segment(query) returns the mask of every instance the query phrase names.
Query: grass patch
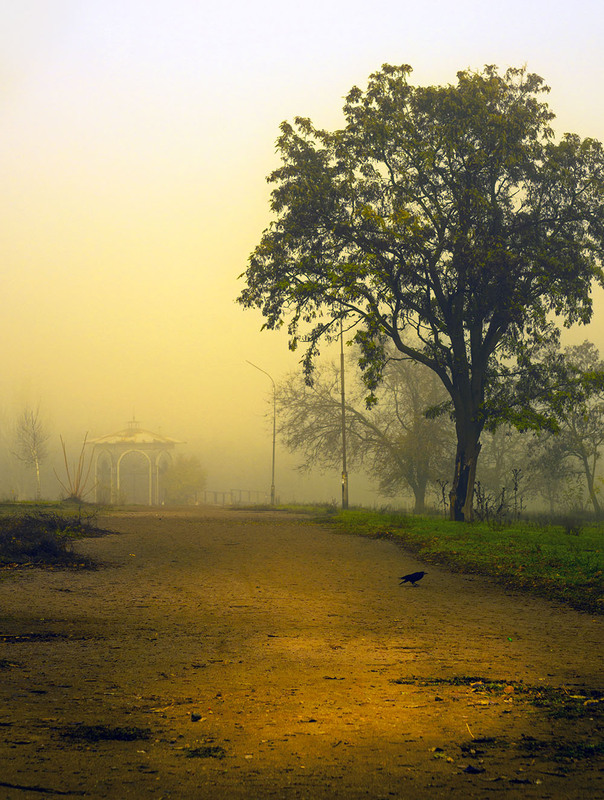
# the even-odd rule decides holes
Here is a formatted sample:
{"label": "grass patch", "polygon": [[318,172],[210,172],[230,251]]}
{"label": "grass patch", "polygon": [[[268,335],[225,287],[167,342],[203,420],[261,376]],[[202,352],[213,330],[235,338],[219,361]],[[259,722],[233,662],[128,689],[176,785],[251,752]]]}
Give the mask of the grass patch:
{"label": "grass patch", "polygon": [[226,755],[225,749],[218,745],[206,745],[198,747],[186,749],[185,756],[189,758],[208,758],[223,759]]}
{"label": "grass patch", "polygon": [[495,696],[509,697],[513,696],[516,700],[525,701],[540,709],[549,717],[554,719],[571,720],[600,717],[604,715],[604,692],[598,689],[582,688],[579,693],[572,694],[564,688],[542,685],[534,686],[520,682],[502,679],[494,679],[475,676],[455,676],[446,678],[406,678],[394,679],[390,682],[397,685],[467,687],[472,693]]}
{"label": "grass patch", "polygon": [[584,524],[579,535],[569,533],[566,525],[521,521],[499,529],[482,522],[464,523],[435,518],[361,510],[340,510],[334,515],[317,517],[318,521],[349,533],[395,540],[427,562],[445,565],[456,571],[487,575],[512,588],[527,590],[550,599],[562,601],[584,611],[604,613],[604,527],[600,524]]}
{"label": "grass patch", "polygon": [[538,690],[533,690],[531,694],[531,703],[536,707],[544,710],[550,718],[565,720],[600,717],[604,714],[604,693],[598,690],[585,690],[580,694],[572,694],[549,687],[543,687]]}
{"label": "grass patch", "polygon": [[541,740],[524,734],[518,748],[531,756],[537,755],[545,756],[556,762],[582,761],[582,760],[601,757],[604,753],[604,742],[561,742],[554,740]]}
{"label": "grass patch", "polygon": [[51,509],[32,508],[8,509],[4,505],[0,510],[0,567],[39,566],[92,567],[92,561],[73,552],[73,541],[81,538],[102,535],[107,532],[97,526],[95,513],[82,513],[81,509],[67,510],[61,513]]}
{"label": "grass patch", "polygon": [[242,511],[251,511],[256,512],[260,511],[273,512],[278,511],[278,512],[294,514],[303,514],[312,517],[321,517],[325,516],[330,517],[336,515],[338,511],[338,507],[334,503],[316,504],[311,503],[307,504],[299,504],[295,503],[285,504],[279,504],[274,506],[267,503],[261,504],[239,504],[229,507]]}

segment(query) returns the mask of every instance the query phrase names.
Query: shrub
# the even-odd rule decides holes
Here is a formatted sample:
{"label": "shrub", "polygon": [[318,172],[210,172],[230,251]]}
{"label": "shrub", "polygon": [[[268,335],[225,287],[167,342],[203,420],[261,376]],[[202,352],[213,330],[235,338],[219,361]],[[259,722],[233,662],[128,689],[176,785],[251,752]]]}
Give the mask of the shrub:
{"label": "shrub", "polygon": [[63,516],[54,512],[38,512],[0,517],[0,564],[60,564],[67,565],[75,563],[90,565],[90,561],[73,553],[73,539],[99,531],[89,518],[82,518],[81,513],[76,516]]}

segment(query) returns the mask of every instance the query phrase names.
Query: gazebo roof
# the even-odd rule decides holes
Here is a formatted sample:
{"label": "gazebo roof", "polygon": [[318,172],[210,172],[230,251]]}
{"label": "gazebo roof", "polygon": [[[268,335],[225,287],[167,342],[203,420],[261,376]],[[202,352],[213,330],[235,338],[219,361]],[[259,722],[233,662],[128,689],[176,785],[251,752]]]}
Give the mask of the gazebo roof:
{"label": "gazebo roof", "polygon": [[180,442],[179,441],[145,429],[141,428],[137,421],[133,420],[128,423],[128,427],[119,431],[89,440],[89,444],[100,445],[157,445],[172,446]]}

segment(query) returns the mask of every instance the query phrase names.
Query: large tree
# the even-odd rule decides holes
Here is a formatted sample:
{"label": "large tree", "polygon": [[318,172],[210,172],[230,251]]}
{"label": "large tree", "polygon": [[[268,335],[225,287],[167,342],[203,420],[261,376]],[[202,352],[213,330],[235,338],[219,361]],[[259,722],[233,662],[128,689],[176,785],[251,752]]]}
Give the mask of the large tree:
{"label": "large tree", "polygon": [[[460,72],[454,85],[421,87],[409,84],[410,66],[386,66],[371,76],[365,92],[355,86],[345,99],[345,126],[333,132],[318,129],[306,117],[282,125],[277,145],[283,164],[270,175],[274,220],[251,255],[239,303],[262,310],[266,329],[280,328],[287,318],[292,349],[302,340],[308,344],[304,362],[308,378],[320,341],[336,338],[340,318],[362,349],[360,364],[370,393],[379,383],[383,372],[385,343],[391,341],[400,352],[432,369],[447,390],[455,420],[457,447],[450,501],[452,519],[471,519],[473,488],[482,430],[499,416],[510,418],[499,393],[531,366],[532,354],[557,337],[552,314],[568,324],[590,320],[592,281],[604,282],[600,261],[604,247],[604,157],[601,143],[567,133],[556,143],[550,124],[554,116],[542,96],[548,91],[541,78],[522,69],[508,69],[503,75],[492,65],[479,72]],[[408,344],[407,330],[413,330],[419,345]],[[531,414],[522,413],[522,425],[531,424]]]}

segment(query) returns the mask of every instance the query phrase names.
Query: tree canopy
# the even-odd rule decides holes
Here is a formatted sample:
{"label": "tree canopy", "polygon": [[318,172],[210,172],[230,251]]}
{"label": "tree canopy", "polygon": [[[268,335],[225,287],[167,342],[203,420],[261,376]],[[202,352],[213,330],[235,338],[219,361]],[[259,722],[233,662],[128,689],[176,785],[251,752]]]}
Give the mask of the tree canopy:
{"label": "tree canopy", "polygon": [[[453,519],[471,518],[473,485],[482,431],[487,423],[494,427],[498,418],[509,418],[510,386],[529,375],[536,359],[558,338],[555,316],[566,325],[589,322],[592,311],[590,291],[594,280],[604,283],[601,261],[604,244],[604,157],[601,142],[567,133],[557,142],[550,124],[554,116],[543,98],[549,90],[540,77],[518,68],[501,73],[493,66],[458,73],[455,85],[416,87],[409,82],[411,67],[385,65],[370,77],[366,91],[353,87],[344,104],[345,126],[332,132],[316,128],[307,117],[283,123],[277,147],[282,163],[270,176],[274,219],[251,255],[239,303],[262,310],[268,330],[287,324],[292,348],[305,341],[307,348],[303,361],[308,380],[321,341],[336,338],[340,318],[362,351],[359,361],[371,399],[384,371],[386,342],[392,342],[401,354],[430,368],[441,380],[450,398],[457,436],[456,464],[450,499]],[[530,392],[523,391],[524,408],[516,411],[524,426],[540,423],[530,412]],[[409,330],[418,344],[409,344]]]}

